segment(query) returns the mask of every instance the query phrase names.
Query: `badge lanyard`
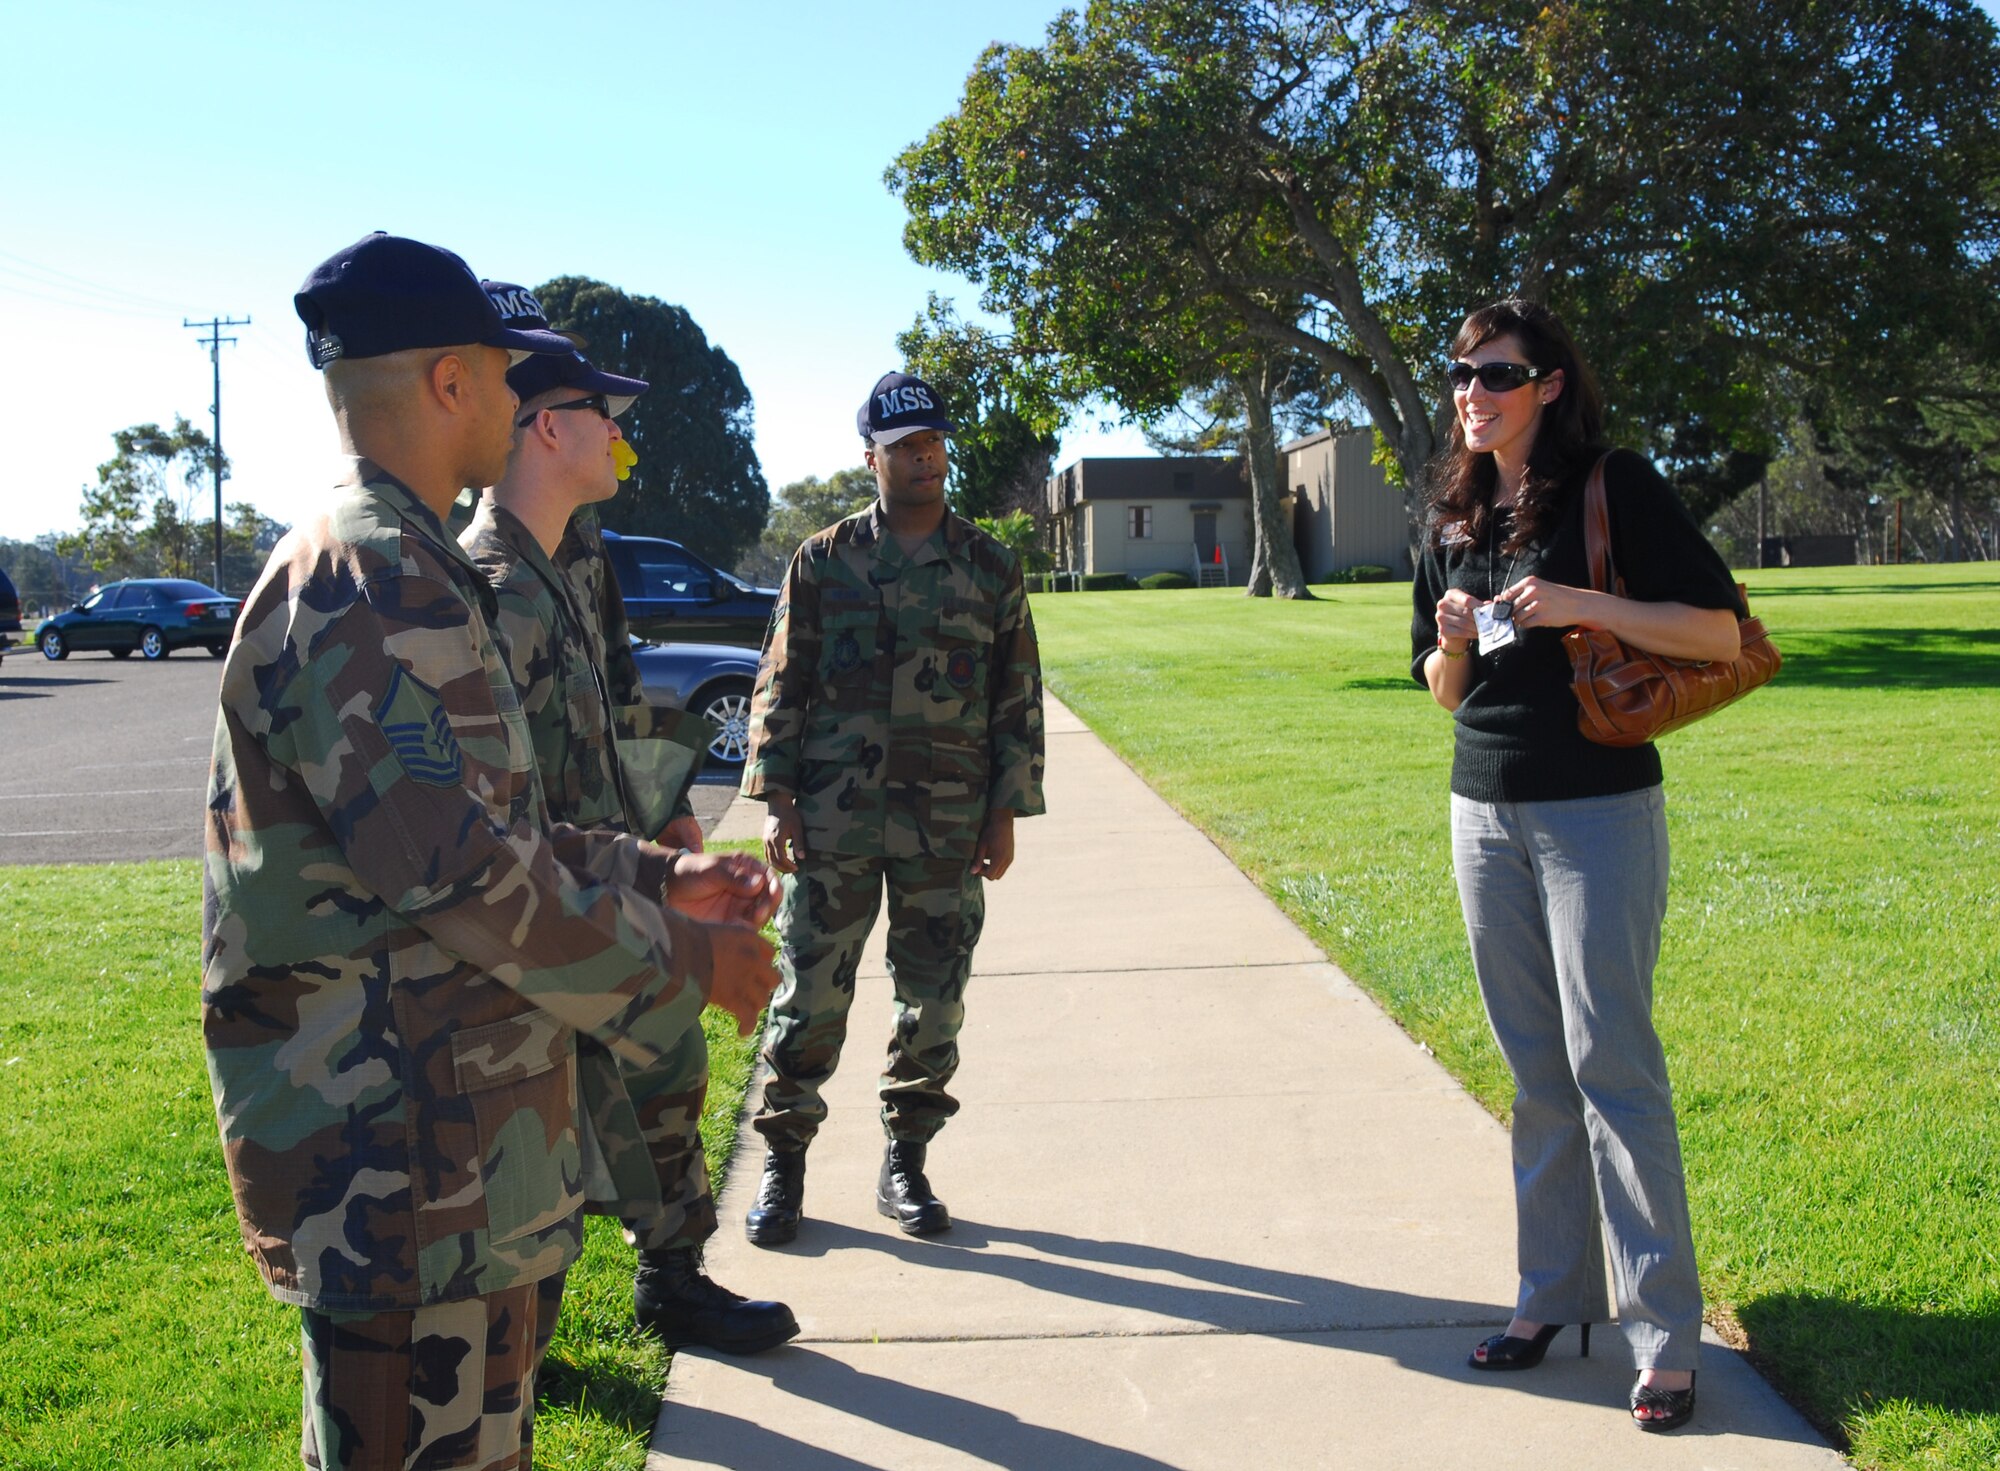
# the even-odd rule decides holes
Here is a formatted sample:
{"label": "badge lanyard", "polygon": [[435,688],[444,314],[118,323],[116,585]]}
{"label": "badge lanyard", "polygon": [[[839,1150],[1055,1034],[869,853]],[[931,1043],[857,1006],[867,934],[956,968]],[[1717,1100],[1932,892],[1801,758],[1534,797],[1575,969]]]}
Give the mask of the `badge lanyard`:
{"label": "badge lanyard", "polygon": [[1516,638],[1512,605],[1498,596],[1512,585],[1520,554],[1517,550],[1511,558],[1505,577],[1496,585],[1492,578],[1497,566],[1497,524],[1500,507],[1490,505],[1488,531],[1488,564],[1489,598],[1486,603],[1475,606],[1474,613],[1479,653],[1490,656],[1514,642]]}

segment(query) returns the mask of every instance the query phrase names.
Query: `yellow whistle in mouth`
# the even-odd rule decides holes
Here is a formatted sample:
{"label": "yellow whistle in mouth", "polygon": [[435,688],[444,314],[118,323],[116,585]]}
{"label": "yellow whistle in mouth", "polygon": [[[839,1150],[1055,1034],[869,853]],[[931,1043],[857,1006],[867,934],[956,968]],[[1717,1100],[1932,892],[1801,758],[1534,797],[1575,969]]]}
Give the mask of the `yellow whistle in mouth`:
{"label": "yellow whistle in mouth", "polygon": [[616,467],[616,479],[621,482],[628,480],[638,461],[638,456],[628,443],[621,439],[613,442],[613,456]]}

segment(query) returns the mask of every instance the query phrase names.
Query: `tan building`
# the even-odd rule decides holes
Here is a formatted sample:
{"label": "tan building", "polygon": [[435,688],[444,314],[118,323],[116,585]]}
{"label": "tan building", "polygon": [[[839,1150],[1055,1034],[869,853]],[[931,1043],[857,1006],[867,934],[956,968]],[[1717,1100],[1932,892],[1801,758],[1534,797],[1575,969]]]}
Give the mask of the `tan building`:
{"label": "tan building", "polygon": [[[1179,571],[1204,584],[1244,585],[1253,544],[1247,474],[1239,457],[1183,457],[1084,457],[1063,468],[1048,480],[1042,534],[1059,570],[1086,573],[1124,573],[1136,579],[1158,571]],[[1338,434],[1326,430],[1283,444],[1280,454],[1298,556],[1308,583],[1357,565],[1384,566],[1398,579],[1412,576],[1410,526],[1403,496],[1372,461],[1373,435],[1368,429]]]}
{"label": "tan building", "polygon": [[1281,449],[1286,484],[1292,495],[1295,543],[1307,582],[1321,581],[1330,574],[1359,564],[1388,567],[1395,578],[1412,577],[1410,520],[1402,492],[1389,484],[1383,469],[1372,462],[1374,435],[1366,429],[1337,434],[1328,429],[1287,443]]}
{"label": "tan building", "polygon": [[1073,462],[1048,480],[1043,522],[1045,543],[1060,570],[1084,573],[1123,573],[1136,579],[1161,571],[1179,572],[1206,584],[1243,585],[1247,579],[1251,547],[1248,485],[1238,458],[1174,456],[1170,457],[1087,457]]}

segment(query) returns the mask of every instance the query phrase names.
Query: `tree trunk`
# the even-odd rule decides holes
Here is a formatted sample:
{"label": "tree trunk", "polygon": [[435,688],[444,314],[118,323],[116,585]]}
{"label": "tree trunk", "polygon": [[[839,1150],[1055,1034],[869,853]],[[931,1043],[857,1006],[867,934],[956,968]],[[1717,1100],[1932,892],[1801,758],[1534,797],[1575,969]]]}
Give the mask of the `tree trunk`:
{"label": "tree trunk", "polygon": [[1246,427],[1242,450],[1249,470],[1253,551],[1246,596],[1312,599],[1301,569],[1293,539],[1289,500],[1285,495],[1271,402],[1277,369],[1265,363],[1254,373],[1237,376],[1235,383],[1244,404]]}
{"label": "tree trunk", "polygon": [[1951,561],[1958,562],[1968,560],[1965,547],[1965,527],[1962,485],[1964,477],[1966,455],[1962,446],[1955,457],[1950,489],[1950,531],[1952,546]]}
{"label": "tree trunk", "polygon": [[1438,447],[1429,422],[1398,425],[1393,436],[1384,426],[1376,425],[1396,454],[1396,464],[1402,475],[1408,538],[1406,552],[1412,576],[1420,559],[1422,534],[1425,517],[1425,472]]}

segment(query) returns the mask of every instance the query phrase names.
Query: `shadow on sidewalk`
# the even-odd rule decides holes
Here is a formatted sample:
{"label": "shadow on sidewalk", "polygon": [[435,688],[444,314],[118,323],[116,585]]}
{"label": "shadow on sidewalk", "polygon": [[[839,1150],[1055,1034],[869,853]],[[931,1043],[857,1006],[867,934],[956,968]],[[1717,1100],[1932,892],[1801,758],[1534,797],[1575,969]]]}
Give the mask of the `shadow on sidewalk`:
{"label": "shadow on sidewalk", "polygon": [[[949,1447],[987,1464],[1018,1471],[1175,1471],[1170,1463],[1028,1421],[1006,1411],[859,1370],[835,1358],[794,1345],[753,1359],[732,1361],[735,1367],[767,1377],[774,1389],[796,1399],[816,1403],[930,1444]],[[705,1464],[744,1468],[784,1467],[786,1471],[875,1471],[894,1462],[865,1461],[800,1441],[766,1425],[668,1399],[664,1408],[663,1434],[655,1437],[654,1450],[686,1459],[685,1446],[729,1446],[728,1459]]]}
{"label": "shadow on sidewalk", "polygon": [[[1080,1238],[1061,1233],[993,1226],[959,1218],[948,1234],[919,1243],[888,1230],[871,1232],[834,1222],[808,1221],[786,1253],[814,1257],[838,1250],[868,1249],[884,1252],[913,1267],[989,1274],[1046,1293],[1146,1312],[1238,1333],[1299,1335],[1388,1328],[1495,1327],[1505,1324],[1509,1310],[1494,1303],[1435,1298],[1357,1285],[1336,1279],[1204,1257],[1157,1246]],[[1132,1276],[1104,1268],[1175,1276],[1182,1282]],[[1415,1362],[1407,1367],[1435,1373],[1446,1366]],[[996,1250],[996,1246],[1019,1248],[1034,1255]]]}
{"label": "shadow on sidewalk", "polygon": [[[958,1220],[949,1234],[927,1241],[810,1218],[783,1254],[817,1258],[841,1251],[876,1250],[914,1268],[988,1274],[1042,1292],[1152,1313],[1218,1329],[1218,1336],[1280,1337],[1331,1351],[1378,1355],[1413,1373],[1478,1385],[1496,1395],[1495,1414],[1508,1414],[1500,1401],[1517,1396],[1621,1411],[1635,1369],[1623,1335],[1613,1323],[1596,1324],[1591,1359],[1577,1358],[1577,1334],[1568,1330],[1539,1373],[1503,1375],[1478,1374],[1464,1362],[1474,1342],[1505,1323],[1509,1310],[1493,1303],[1420,1296],[1268,1267],[1203,1257],[1169,1248]],[[1016,1471],[1054,1467],[1112,1471],[1153,1471],[1159,1460],[1023,1420],[1013,1413],[862,1371],[807,1343],[729,1363],[787,1395]],[[804,1444],[771,1428],[668,1398],[656,1449],[681,1456],[675,1445],[729,1446],[728,1460],[705,1463],[741,1467],[781,1466],[808,1471],[879,1471],[878,1464]],[[1757,1397],[1743,1398],[1755,1378],[1718,1365],[1703,1381],[1702,1411],[1678,1439],[1745,1435],[1778,1442],[1818,1443],[1810,1428],[1789,1414],[1775,1422]],[[920,1342],[906,1341],[881,1348],[922,1351]],[[1023,1338],[1019,1352],[1036,1352],[1036,1339]]]}
{"label": "shadow on sidewalk", "polygon": [[[1584,1405],[1623,1406],[1635,1367],[1623,1334],[1613,1322],[1595,1324],[1591,1359],[1579,1359],[1576,1331],[1565,1332],[1540,1373],[1492,1375],[1469,1369],[1465,1359],[1476,1341],[1506,1324],[1511,1309],[1494,1303],[1421,1296],[1276,1269],[1198,1256],[1167,1248],[956,1220],[950,1233],[926,1241],[809,1219],[786,1253],[817,1257],[838,1250],[873,1249],[911,1265],[936,1270],[988,1273],[1042,1291],[1206,1324],[1230,1334],[1308,1339],[1339,1334],[1341,1351],[1378,1354],[1410,1372],[1482,1385],[1492,1391]],[[1775,1428],[1734,1402],[1737,1391],[1724,1376],[1704,1380],[1703,1413],[1679,1435],[1687,1439],[1736,1434],[1804,1443],[1815,1439],[1801,1420]],[[1101,1268],[1173,1274],[1184,1283],[1126,1276]],[[993,1250],[995,1246],[1026,1249],[1033,1257]],[[1465,1329],[1464,1335],[1425,1332],[1438,1329]]]}

